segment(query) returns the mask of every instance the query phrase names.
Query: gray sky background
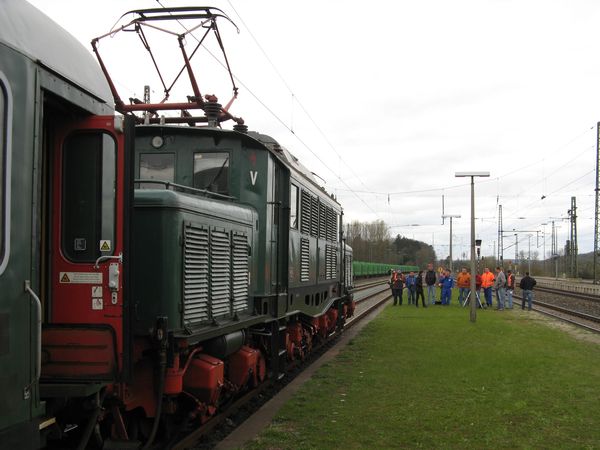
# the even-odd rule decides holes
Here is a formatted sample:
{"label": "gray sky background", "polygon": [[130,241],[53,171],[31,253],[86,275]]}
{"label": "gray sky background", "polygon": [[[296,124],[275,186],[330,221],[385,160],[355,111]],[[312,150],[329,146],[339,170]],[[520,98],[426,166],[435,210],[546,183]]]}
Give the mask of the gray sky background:
{"label": "gray sky background", "polygon": [[[385,1],[338,1],[316,2],[215,0],[205,3],[222,9],[240,27],[240,34],[223,20],[220,27],[232,69],[240,87],[239,98],[230,111],[244,118],[251,129],[272,135],[326,182],[326,189],[335,194],[345,210],[345,220],[385,220],[392,233],[433,243],[440,258],[448,255],[449,227],[441,224],[443,194],[446,214],[460,214],[462,218],[454,220],[454,256],[469,255],[470,192],[467,180],[453,177],[456,171],[490,171],[490,179],[476,179],[476,234],[483,240],[482,255],[493,255],[498,227],[498,204],[503,206],[504,229],[512,236],[505,238],[505,260],[514,257],[514,230],[546,230],[546,254],[550,253],[550,225],[541,225],[556,220],[560,248],[568,237],[569,223],[565,220],[572,196],[577,197],[579,252],[593,250],[596,124],[600,119],[600,1],[473,0]],[[108,31],[124,11],[149,7],[190,5],[184,0],[139,1],[103,0],[101,10],[89,2],[69,0],[29,0],[89,47],[89,40]],[[127,46],[135,42],[131,33],[124,41],[103,40],[100,48],[116,78],[122,97],[142,96],[144,83],[152,85],[154,101],[160,99],[161,89],[139,44],[135,47],[143,59],[135,59]],[[223,104],[232,96],[225,70],[204,50],[198,56],[198,79],[202,93],[215,93]],[[152,41],[174,67],[180,55],[174,41],[164,44]],[[528,250],[527,232],[519,234],[519,250]],[[544,252],[541,232],[537,250],[534,232],[531,249]],[[192,93],[186,87],[179,98]]]}

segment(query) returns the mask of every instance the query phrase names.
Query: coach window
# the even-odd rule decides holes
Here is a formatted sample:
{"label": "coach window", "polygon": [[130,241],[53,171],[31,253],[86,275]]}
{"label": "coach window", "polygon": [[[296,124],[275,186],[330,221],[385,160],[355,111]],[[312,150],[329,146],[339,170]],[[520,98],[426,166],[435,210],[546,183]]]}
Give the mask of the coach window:
{"label": "coach window", "polygon": [[62,215],[62,246],[65,256],[70,260],[76,262],[93,262],[101,255],[110,255],[110,251],[100,252],[100,241],[108,240],[112,243],[111,248],[115,249],[115,231],[116,145],[112,137],[104,132],[82,132],[70,135],[65,142],[63,152]]}
{"label": "coach window", "polygon": [[6,185],[6,169],[7,148],[8,124],[7,119],[8,115],[6,109],[6,95],[4,85],[0,79],[0,267],[5,259],[5,234],[6,226],[5,222],[8,218],[8,213],[6,210],[6,201],[5,197],[7,188]]}
{"label": "coach window", "polygon": [[204,152],[194,154],[194,168],[193,187],[200,189],[204,189],[221,194],[229,194],[228,184],[229,172],[229,154],[225,152]]}
{"label": "coach window", "polygon": [[[140,153],[139,168],[139,179],[144,180],[153,180],[167,182],[175,182],[175,154],[171,153]],[[145,189],[150,189],[159,187],[156,183],[140,183],[140,188]]]}
{"label": "coach window", "polygon": [[298,229],[298,188],[295,184],[291,184],[290,195],[290,227],[294,229]]}

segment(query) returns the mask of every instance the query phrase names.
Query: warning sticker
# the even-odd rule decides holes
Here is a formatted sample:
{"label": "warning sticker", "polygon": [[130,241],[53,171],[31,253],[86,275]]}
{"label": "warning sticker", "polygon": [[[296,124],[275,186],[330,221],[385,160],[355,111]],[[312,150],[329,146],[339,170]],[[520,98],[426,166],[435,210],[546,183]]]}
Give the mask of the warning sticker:
{"label": "warning sticker", "polygon": [[103,297],[103,293],[102,286],[92,286],[91,290],[92,292],[92,298],[101,298]]}
{"label": "warning sticker", "polygon": [[102,298],[92,298],[92,309],[95,310],[102,310],[103,308],[103,302]]}
{"label": "warning sticker", "polygon": [[111,251],[111,241],[109,240],[101,240],[99,246],[100,251],[105,252]]}
{"label": "warning sticker", "polygon": [[59,282],[63,284],[102,284],[103,280],[103,274],[99,272],[59,272]]}

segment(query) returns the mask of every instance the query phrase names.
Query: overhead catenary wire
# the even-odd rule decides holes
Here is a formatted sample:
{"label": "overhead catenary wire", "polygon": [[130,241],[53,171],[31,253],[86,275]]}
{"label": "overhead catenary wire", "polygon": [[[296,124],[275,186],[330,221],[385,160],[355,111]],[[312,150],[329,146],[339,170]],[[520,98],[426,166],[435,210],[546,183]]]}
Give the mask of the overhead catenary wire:
{"label": "overhead catenary wire", "polygon": [[[230,6],[240,20],[243,26],[244,26],[255,43],[273,69],[292,97],[292,121],[293,119],[293,107],[294,101],[300,107],[306,116],[327,144],[341,160],[364,187],[368,189],[366,185],[349,164],[345,162],[340,154],[321,128],[299,99],[293,90],[267,54],[262,45],[258,41],[247,24],[245,22],[230,0],[227,0]],[[291,128],[293,131],[293,123]]]}
{"label": "overhead catenary wire", "polygon": [[[286,129],[329,171],[354,194],[356,198],[362,202],[375,216],[379,216],[377,212],[348,185],[340,176],[336,174],[334,170],[326,164],[312,148],[287,124],[270,108],[238,77],[232,74],[232,77],[267,111]],[[205,46],[202,44],[202,48],[221,66],[226,69],[225,65]],[[177,21],[184,30],[186,30],[198,43],[199,41],[192,31],[191,33],[178,19]],[[162,8],[167,9],[161,2],[161,0],[155,0]],[[303,109],[302,105],[298,103]]]}

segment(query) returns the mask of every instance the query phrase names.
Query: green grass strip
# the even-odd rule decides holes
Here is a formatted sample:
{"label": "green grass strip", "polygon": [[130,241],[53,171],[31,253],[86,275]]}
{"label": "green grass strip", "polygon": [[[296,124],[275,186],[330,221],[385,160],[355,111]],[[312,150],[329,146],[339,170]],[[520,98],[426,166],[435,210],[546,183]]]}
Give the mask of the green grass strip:
{"label": "green grass strip", "polygon": [[600,345],[576,339],[564,331],[544,324],[538,316],[528,312],[479,310],[476,324],[470,324],[468,308],[459,308],[453,299],[455,306],[443,307],[438,305],[425,309],[412,306],[388,307],[359,334],[340,354],[335,361],[322,367],[279,412],[273,423],[245,448],[262,449],[461,448],[487,449],[544,448],[600,448]]}

